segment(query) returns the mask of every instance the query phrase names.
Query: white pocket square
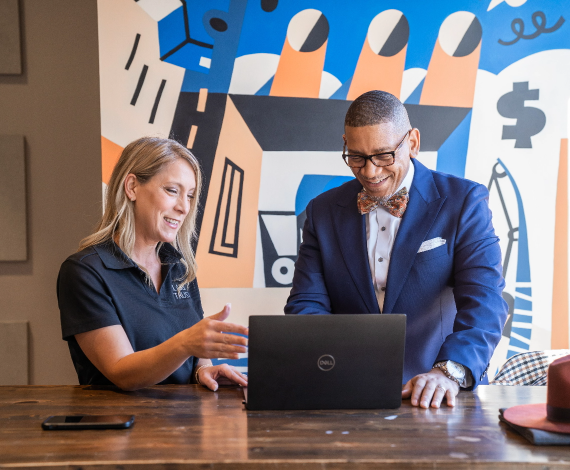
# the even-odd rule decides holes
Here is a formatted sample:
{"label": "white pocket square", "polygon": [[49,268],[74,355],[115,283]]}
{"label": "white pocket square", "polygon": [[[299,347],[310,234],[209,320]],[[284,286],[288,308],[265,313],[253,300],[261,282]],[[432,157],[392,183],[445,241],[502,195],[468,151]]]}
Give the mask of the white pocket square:
{"label": "white pocket square", "polygon": [[424,241],[421,245],[417,253],[421,253],[425,251],[428,251],[443,245],[446,244],[446,240],[441,238],[442,237],[439,237]]}

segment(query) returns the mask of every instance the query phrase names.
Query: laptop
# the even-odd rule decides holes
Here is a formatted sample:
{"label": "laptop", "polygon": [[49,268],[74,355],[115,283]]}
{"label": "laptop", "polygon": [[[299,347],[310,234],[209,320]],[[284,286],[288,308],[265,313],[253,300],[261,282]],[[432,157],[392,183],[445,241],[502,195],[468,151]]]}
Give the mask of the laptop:
{"label": "laptop", "polygon": [[402,314],[334,314],[330,315],[309,315],[249,316],[248,386],[245,390],[245,403],[247,410],[298,410],[399,408],[401,403],[406,321],[406,316]]}

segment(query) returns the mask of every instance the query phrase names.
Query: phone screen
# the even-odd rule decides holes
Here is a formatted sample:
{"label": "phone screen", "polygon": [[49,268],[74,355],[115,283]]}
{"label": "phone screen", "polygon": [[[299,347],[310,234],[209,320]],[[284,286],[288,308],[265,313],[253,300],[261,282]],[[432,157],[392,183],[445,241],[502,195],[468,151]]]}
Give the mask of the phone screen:
{"label": "phone screen", "polygon": [[66,429],[122,429],[131,427],[134,422],[134,415],[73,415],[71,416],[52,416],[46,419],[42,424],[43,429],[47,430]]}

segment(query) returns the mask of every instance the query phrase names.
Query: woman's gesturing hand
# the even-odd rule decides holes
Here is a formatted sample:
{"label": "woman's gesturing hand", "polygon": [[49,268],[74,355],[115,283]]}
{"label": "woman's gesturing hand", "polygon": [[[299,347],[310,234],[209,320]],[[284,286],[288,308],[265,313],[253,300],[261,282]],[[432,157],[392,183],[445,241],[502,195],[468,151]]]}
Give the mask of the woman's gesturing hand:
{"label": "woman's gesturing hand", "polygon": [[214,391],[217,391],[219,385],[238,384],[243,386],[247,386],[247,377],[239,372],[233,367],[225,364],[214,366],[206,366],[201,368],[198,373],[198,377],[200,384]]}
{"label": "woman's gesturing hand", "polygon": [[196,357],[208,359],[217,358],[238,359],[238,353],[243,353],[247,352],[248,339],[237,334],[248,336],[248,328],[241,325],[223,322],[229,316],[231,308],[231,304],[226,304],[223,310],[216,314],[205,318],[189,329],[185,330],[185,344],[190,355]]}

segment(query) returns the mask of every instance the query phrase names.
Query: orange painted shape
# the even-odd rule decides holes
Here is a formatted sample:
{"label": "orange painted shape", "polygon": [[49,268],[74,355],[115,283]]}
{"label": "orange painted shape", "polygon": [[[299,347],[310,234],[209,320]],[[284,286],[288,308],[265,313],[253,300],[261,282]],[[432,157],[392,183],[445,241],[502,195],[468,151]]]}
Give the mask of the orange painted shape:
{"label": "orange painted shape", "polygon": [[299,52],[293,49],[286,38],[280,58],[276,73],[274,77],[270,93],[271,96],[295,97],[318,98],[321,84],[322,73],[324,65],[326,51],[328,40],[317,50],[312,52]]}
{"label": "orange painted shape", "polygon": [[553,290],[552,311],[551,349],[569,349],[569,302],[568,245],[568,139],[561,139],[560,159],[559,164],[556,200],[554,254]]}
{"label": "orange painted shape", "polygon": [[441,47],[438,39],[434,48],[424,83],[420,100],[420,105],[448,106],[453,107],[472,107],[474,97],[478,66],[480,57],[481,42],[472,53],[464,57],[452,57],[445,53]]}
{"label": "orange painted shape", "polygon": [[[197,250],[198,280],[200,287],[223,287],[234,288],[241,287],[252,288],[253,284],[255,262],[259,191],[261,175],[262,150],[228,95],[224,118],[218,142]],[[237,257],[225,256],[209,252],[216,223],[216,216],[224,172],[226,172],[226,182],[221,200],[221,217],[218,221],[214,245],[218,251],[229,254],[232,250],[222,245],[222,235],[223,217],[229,200],[232,204],[229,211],[228,230],[225,239],[234,237],[235,220],[239,216],[239,232]],[[234,183],[232,198],[228,198],[229,189],[226,158],[243,170],[243,190],[240,213],[236,214],[237,184],[238,173],[234,173]]]}
{"label": "orange painted shape", "polygon": [[368,39],[366,39],[363,45],[347,97],[348,100],[353,100],[364,93],[373,90],[380,90],[388,92],[399,98],[400,96],[403,75],[405,64],[407,45],[398,53],[391,57],[385,57],[374,53],[369,44]]}
{"label": "orange painted shape", "polygon": [[124,148],[116,144],[105,137],[101,136],[102,158],[102,181],[106,184],[108,184],[113,170]]}

